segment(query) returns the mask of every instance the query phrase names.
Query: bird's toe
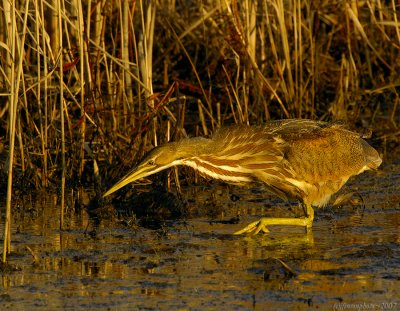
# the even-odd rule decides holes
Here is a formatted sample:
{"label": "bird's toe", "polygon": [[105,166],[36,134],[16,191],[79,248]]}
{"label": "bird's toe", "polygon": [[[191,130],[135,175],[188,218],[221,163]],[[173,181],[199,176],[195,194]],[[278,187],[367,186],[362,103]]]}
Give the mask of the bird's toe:
{"label": "bird's toe", "polygon": [[262,220],[264,219],[260,219],[260,220],[254,222],[250,224],[244,228],[234,233],[236,235],[238,235],[248,233],[252,233],[255,235],[262,231],[262,232],[266,233],[270,232],[269,231],[263,221]]}

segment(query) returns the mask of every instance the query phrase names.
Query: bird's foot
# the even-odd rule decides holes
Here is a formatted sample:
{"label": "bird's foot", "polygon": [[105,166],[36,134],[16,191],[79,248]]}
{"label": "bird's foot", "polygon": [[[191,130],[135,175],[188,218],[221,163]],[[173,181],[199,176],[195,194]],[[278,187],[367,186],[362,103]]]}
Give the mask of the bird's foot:
{"label": "bird's foot", "polygon": [[305,227],[307,232],[311,231],[313,219],[313,214],[307,217],[297,218],[262,218],[258,221],[253,222],[241,230],[234,233],[236,235],[247,233],[257,234],[260,232],[268,233],[269,231],[267,227],[271,225],[288,225],[301,226]]}
{"label": "bird's foot", "polygon": [[260,220],[253,222],[241,230],[238,231],[233,234],[238,235],[246,233],[252,233],[255,235],[259,233],[261,231],[265,233],[269,233],[269,231],[265,224],[262,222],[263,218],[260,219]]}

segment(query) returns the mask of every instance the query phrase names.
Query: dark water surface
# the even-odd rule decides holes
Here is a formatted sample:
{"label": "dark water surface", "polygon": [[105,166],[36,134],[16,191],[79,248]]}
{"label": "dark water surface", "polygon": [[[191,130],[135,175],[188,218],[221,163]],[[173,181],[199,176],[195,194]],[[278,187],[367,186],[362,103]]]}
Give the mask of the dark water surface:
{"label": "dark water surface", "polygon": [[[230,234],[263,215],[285,217],[294,215],[295,208],[271,198],[260,190],[222,186],[203,188],[183,189],[195,206],[187,207],[208,210],[197,217],[166,222],[157,230],[131,226],[119,221],[103,221],[96,227],[91,222],[86,212],[69,213],[64,231],[59,231],[59,209],[56,196],[51,193],[32,203],[24,201],[14,210],[11,263],[17,265],[21,271],[3,272],[0,296],[0,309],[25,310],[78,310],[82,309],[101,310],[313,310],[400,310],[400,170],[398,166],[388,165],[378,172],[365,173],[352,180],[341,193],[356,192],[351,201],[343,205],[317,210],[312,234],[305,234],[302,228],[272,227],[270,234],[254,236],[234,236]],[[238,224],[228,221],[239,214],[242,215]],[[364,206],[358,194],[364,199]],[[3,232],[3,220],[0,229]]]}

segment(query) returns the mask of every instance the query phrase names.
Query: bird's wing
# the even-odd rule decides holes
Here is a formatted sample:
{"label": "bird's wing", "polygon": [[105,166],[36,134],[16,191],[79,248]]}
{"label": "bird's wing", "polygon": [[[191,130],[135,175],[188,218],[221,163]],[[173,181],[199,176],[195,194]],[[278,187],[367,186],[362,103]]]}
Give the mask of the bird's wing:
{"label": "bird's wing", "polygon": [[302,198],[302,190],[286,180],[294,178],[295,173],[287,163],[284,158],[287,147],[287,142],[277,135],[268,131],[263,127],[244,126],[232,127],[224,128],[216,132],[212,139],[220,143],[213,152],[221,163],[229,164],[232,170],[244,173],[248,176],[250,180],[258,180],[264,182],[267,189],[283,199],[290,197]]}
{"label": "bird's wing", "polygon": [[281,197],[293,197],[302,199],[317,205],[322,205],[326,203],[331,194],[335,193],[350,177],[368,169],[379,166],[381,160],[377,152],[362,139],[359,134],[348,130],[342,123],[330,123],[306,120],[284,120],[271,122],[262,127],[243,126],[228,128],[218,131],[212,139],[219,144],[213,144],[212,153],[220,160],[230,164],[230,170],[237,171],[264,182],[271,191]]}
{"label": "bird's wing", "polygon": [[266,132],[262,127],[245,126],[223,127],[213,135],[212,139],[215,143],[213,146],[213,153],[221,159],[238,160],[243,163],[249,163],[257,164],[257,160],[268,163],[274,163],[281,160],[283,156],[282,145],[281,147],[282,140]]}

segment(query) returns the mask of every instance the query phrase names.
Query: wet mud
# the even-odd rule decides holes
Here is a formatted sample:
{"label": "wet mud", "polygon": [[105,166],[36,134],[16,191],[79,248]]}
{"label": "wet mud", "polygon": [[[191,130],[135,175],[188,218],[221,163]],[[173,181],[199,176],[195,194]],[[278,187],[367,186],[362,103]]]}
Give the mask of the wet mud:
{"label": "wet mud", "polygon": [[[3,269],[0,296],[1,309],[18,310],[79,310],[83,309],[114,310],[298,310],[322,309],[340,310],[351,309],[400,310],[400,169],[399,165],[387,164],[377,172],[369,172],[353,178],[340,193],[345,198],[341,204],[316,210],[313,231],[307,235],[302,228],[271,227],[271,233],[254,236],[233,236],[234,232],[262,216],[292,217],[301,215],[302,211],[294,204],[283,202],[265,193],[262,188],[240,188],[213,183],[183,187],[185,204],[174,203],[152,222],[152,214],[124,213],[114,208],[115,202],[110,201],[103,216],[95,221],[87,210],[68,211],[64,231],[59,230],[59,208],[57,194],[47,194],[17,202],[13,213],[12,252],[9,258],[12,268]],[[165,203],[170,199],[160,196]]]}

